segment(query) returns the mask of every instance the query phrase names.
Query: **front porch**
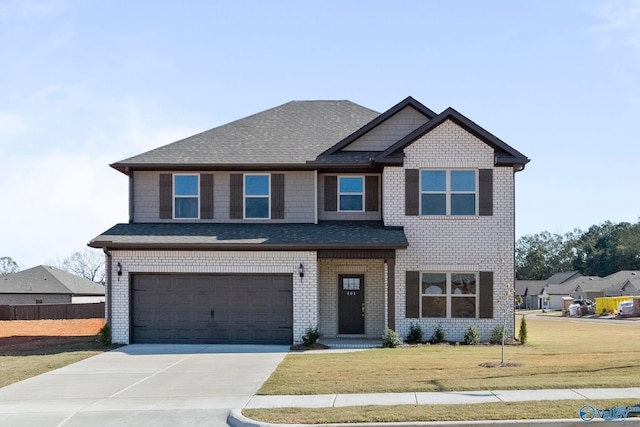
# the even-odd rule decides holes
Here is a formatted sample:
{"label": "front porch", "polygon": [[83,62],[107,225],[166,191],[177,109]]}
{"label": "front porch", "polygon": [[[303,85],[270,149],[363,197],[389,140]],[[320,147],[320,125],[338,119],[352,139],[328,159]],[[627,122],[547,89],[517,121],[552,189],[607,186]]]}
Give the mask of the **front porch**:
{"label": "front porch", "polygon": [[319,320],[318,327],[322,337],[321,342],[333,348],[363,348],[380,347],[381,343],[380,339],[387,326],[393,328],[394,316],[393,312],[395,292],[394,280],[395,272],[395,250],[374,251],[362,251],[318,251],[318,276]]}

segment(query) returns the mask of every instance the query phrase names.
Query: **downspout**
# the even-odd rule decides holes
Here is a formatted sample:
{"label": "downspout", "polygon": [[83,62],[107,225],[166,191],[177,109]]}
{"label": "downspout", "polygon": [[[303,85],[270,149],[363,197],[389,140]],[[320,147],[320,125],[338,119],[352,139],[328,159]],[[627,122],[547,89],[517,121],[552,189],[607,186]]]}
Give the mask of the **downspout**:
{"label": "downspout", "polygon": [[315,170],[314,171],[314,224],[318,225],[318,173],[317,169]]}
{"label": "downspout", "polygon": [[126,168],[127,175],[129,176],[129,222],[130,224],[134,223],[134,176],[133,171],[130,171],[129,168]]}
{"label": "downspout", "polygon": [[112,254],[107,248],[103,248],[104,253],[106,254],[107,260],[107,267],[106,265],[107,272],[106,285],[105,290],[107,305],[106,319],[106,323],[111,327],[112,311],[112,291]]}

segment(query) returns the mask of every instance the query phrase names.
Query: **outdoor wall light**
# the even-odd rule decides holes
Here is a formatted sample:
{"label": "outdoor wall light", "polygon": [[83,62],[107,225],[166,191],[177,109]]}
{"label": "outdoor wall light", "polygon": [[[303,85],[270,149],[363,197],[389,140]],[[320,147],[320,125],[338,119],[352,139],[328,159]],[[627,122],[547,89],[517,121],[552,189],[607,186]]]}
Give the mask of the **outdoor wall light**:
{"label": "outdoor wall light", "polygon": [[303,278],[304,276],[304,267],[302,263],[301,263],[298,268],[298,270],[300,278]]}
{"label": "outdoor wall light", "polygon": [[121,276],[122,274],[122,266],[120,262],[118,262],[116,266],[116,272],[118,276]]}

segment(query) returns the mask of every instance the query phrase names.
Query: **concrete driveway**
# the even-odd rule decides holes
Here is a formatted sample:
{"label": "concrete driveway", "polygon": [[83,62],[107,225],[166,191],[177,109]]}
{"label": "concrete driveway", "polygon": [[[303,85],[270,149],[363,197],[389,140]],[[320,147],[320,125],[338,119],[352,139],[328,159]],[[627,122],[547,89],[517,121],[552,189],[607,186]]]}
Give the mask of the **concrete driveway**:
{"label": "concrete driveway", "polygon": [[130,345],[0,389],[0,426],[131,426],[225,426],[229,409],[243,407],[282,360],[288,351],[287,346],[179,345]]}

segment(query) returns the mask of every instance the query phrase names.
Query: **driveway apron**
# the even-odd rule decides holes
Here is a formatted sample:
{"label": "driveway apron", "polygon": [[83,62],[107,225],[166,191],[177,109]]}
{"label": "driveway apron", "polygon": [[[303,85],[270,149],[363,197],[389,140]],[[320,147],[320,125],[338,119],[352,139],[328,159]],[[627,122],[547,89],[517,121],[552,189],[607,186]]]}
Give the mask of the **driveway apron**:
{"label": "driveway apron", "polygon": [[0,389],[0,426],[58,426],[62,427],[91,426],[225,426],[229,409],[243,407],[280,363],[288,351],[286,346],[212,345],[129,345]]}

